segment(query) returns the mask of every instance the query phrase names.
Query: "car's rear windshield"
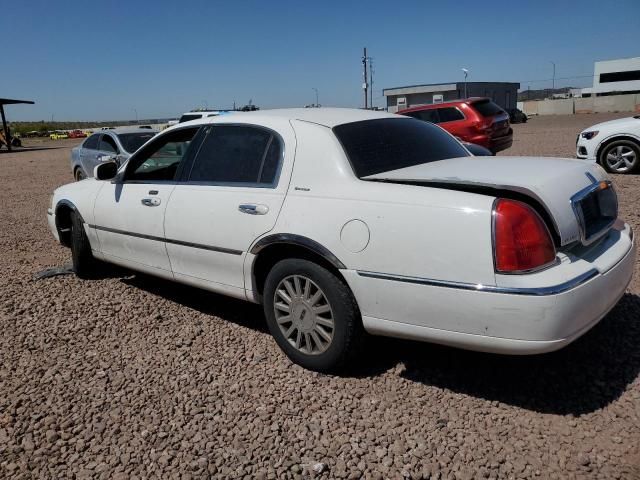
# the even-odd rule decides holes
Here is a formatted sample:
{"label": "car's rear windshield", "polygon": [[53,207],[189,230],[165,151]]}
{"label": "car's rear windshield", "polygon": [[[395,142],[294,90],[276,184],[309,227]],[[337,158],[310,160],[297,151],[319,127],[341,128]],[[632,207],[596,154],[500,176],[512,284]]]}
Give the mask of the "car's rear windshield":
{"label": "car's rear windshield", "polygon": [[357,177],[361,178],[380,173],[445,159],[470,156],[467,150],[450,135],[439,127],[430,123],[410,118],[385,118],[342,124],[332,129],[341,143]]}
{"label": "car's rear windshield", "polygon": [[179,123],[183,123],[184,122],[198,119],[202,118],[203,115],[201,114],[183,114],[179,120]]}
{"label": "car's rear windshield", "polygon": [[486,99],[487,100],[482,100],[471,103],[472,107],[479,113],[484,117],[492,117],[501,113],[504,111],[496,104],[490,100]]}
{"label": "car's rear windshield", "polygon": [[122,145],[127,152],[133,153],[156,134],[155,132],[140,132],[138,133],[126,133],[118,134],[118,136]]}

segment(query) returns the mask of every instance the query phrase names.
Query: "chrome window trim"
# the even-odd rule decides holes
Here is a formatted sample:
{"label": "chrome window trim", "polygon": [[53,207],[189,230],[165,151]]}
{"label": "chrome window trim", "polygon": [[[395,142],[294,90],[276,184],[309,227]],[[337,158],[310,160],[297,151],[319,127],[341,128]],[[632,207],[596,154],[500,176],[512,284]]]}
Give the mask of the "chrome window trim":
{"label": "chrome window trim", "polygon": [[370,278],[422,285],[451,288],[481,292],[518,295],[539,296],[544,296],[560,294],[575,288],[585,283],[599,274],[598,270],[594,268],[565,282],[555,285],[544,287],[509,287],[488,285],[467,283],[408,276],[387,274],[383,273],[366,271],[356,271],[359,276]]}
{"label": "chrome window trim", "polygon": [[[617,193],[610,180],[597,181],[589,172],[585,174],[593,183],[579,191],[572,196],[570,200],[570,204],[577,220],[581,243],[586,246],[592,244],[606,234],[617,220],[617,215],[619,207]],[[586,228],[582,209],[577,205],[589,195],[596,191],[603,189],[600,184],[606,183],[608,189],[612,190],[614,194],[616,211],[616,217],[600,231],[588,238],[586,236]]]}

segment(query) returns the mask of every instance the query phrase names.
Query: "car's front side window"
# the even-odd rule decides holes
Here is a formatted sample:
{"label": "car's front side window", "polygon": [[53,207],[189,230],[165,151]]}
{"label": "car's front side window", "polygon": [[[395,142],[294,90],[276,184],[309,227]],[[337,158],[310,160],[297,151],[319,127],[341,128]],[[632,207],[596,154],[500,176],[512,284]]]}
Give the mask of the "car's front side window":
{"label": "car's front side window", "polygon": [[118,153],[118,149],[115,141],[107,134],[103,134],[100,139],[99,143],[98,150],[106,152],[114,153]]}
{"label": "car's front side window", "polygon": [[181,129],[163,135],[140,151],[130,160],[125,175],[124,181],[170,181],[176,179],[176,173],[180,164],[189,150],[189,146],[200,127],[191,128]]}
{"label": "car's front side window", "polygon": [[271,186],[276,184],[282,151],[281,143],[278,136],[266,129],[251,126],[239,125],[213,126],[203,141],[187,181],[193,182],[230,185],[250,185]]}
{"label": "car's front side window", "polygon": [[425,110],[421,110],[410,112],[403,115],[409,116],[416,119],[425,121],[438,124],[440,120],[437,109],[427,109]]}

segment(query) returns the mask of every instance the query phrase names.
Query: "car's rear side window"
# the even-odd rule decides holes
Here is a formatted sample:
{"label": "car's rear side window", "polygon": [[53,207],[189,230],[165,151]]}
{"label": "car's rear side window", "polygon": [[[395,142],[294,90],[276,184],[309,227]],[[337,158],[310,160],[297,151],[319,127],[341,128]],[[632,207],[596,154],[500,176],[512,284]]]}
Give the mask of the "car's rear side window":
{"label": "car's rear side window", "polygon": [[470,156],[468,151],[450,135],[440,128],[428,122],[399,118],[385,118],[342,124],[332,129],[341,143],[357,177],[361,178],[371,175],[445,159]]}
{"label": "car's rear side window", "polygon": [[447,122],[462,120],[465,118],[461,111],[454,107],[446,107],[442,108],[439,108],[438,111],[440,119],[440,123]]}
{"label": "car's rear side window", "polygon": [[471,103],[472,107],[481,115],[484,117],[491,117],[504,112],[497,104],[487,99],[486,100],[482,100]]}
{"label": "car's rear side window", "polygon": [[98,145],[99,134],[94,134],[89,137],[83,144],[83,148],[88,149],[93,149],[93,150],[97,149]]}
{"label": "car's rear side window", "polygon": [[212,126],[201,146],[187,181],[227,185],[270,185],[275,183],[281,156],[281,148],[279,139],[269,130],[252,126],[236,125]]}

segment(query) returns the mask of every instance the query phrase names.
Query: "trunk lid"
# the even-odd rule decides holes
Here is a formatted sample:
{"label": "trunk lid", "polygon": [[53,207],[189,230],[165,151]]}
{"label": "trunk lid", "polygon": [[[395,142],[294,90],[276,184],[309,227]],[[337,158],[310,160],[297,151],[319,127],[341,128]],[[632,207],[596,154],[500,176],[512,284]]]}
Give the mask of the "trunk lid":
{"label": "trunk lid", "polygon": [[[538,157],[464,157],[437,161],[363,177],[363,180],[379,181],[437,186],[441,188],[467,186],[511,191],[528,196],[539,202],[552,220],[562,246],[579,240],[589,244],[598,234],[585,239],[584,216],[576,211],[575,200],[585,195],[602,181],[607,180],[606,174],[599,166],[579,160]],[[603,224],[603,230],[609,227]]]}

